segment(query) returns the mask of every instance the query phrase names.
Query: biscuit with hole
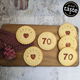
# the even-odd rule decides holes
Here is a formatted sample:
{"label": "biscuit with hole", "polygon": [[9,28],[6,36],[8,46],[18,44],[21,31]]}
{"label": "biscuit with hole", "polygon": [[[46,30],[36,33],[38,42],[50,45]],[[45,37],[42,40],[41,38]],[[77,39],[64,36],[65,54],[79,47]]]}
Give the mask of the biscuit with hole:
{"label": "biscuit with hole", "polygon": [[40,47],[41,48],[44,50],[49,50],[53,49],[56,45],[57,42],[56,37],[52,32],[44,32],[40,34],[38,38],[38,44]]}
{"label": "biscuit with hole", "polygon": [[22,44],[29,44],[35,40],[36,34],[35,30],[31,27],[29,26],[23,26],[19,28],[16,33],[16,38],[18,41],[19,42]]}
{"label": "biscuit with hole", "polygon": [[74,64],[77,60],[78,56],[77,52],[73,49],[69,47],[65,47],[67,48],[64,48],[59,52],[58,57],[59,62],[64,66],[70,66]]}
{"label": "biscuit with hole", "polygon": [[42,62],[43,58],[43,54],[41,50],[42,49],[37,48],[39,47],[31,46],[33,47],[29,47],[29,48],[25,50],[23,57],[25,62],[30,66],[36,66],[40,64]]}
{"label": "biscuit with hole", "polygon": [[59,29],[59,36],[62,37],[68,35],[72,35],[70,36],[76,37],[77,35],[77,31],[75,27],[71,24],[69,23],[64,23],[66,24],[62,24]]}
{"label": "biscuit with hole", "polygon": [[60,39],[58,45],[58,46],[60,50],[66,47],[70,47],[76,50],[77,46],[77,41],[74,37],[69,35],[70,36],[65,36]]}

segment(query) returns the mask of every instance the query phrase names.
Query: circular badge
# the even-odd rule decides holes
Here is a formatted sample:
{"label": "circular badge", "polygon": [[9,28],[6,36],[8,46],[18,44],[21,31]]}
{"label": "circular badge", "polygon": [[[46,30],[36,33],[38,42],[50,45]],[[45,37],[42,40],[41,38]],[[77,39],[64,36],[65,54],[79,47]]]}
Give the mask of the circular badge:
{"label": "circular badge", "polygon": [[65,4],[63,7],[63,11],[66,16],[71,17],[75,17],[73,16],[77,15],[78,11],[79,11],[79,7],[78,6],[75,2],[71,1],[70,1],[66,3]]}

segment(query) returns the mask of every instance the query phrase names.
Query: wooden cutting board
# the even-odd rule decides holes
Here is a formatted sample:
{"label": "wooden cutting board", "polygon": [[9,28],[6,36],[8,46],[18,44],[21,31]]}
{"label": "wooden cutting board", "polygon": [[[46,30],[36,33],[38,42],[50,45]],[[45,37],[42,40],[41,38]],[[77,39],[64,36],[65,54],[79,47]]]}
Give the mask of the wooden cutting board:
{"label": "wooden cutting board", "polygon": [[[58,46],[58,42],[60,39],[59,34],[58,36],[58,32],[59,26],[55,26],[41,25],[27,25],[30,26],[35,30],[37,35],[35,41],[34,42],[34,46],[36,46],[40,48],[38,45],[37,41],[38,37],[42,32],[49,31],[53,33],[53,35],[54,33],[57,39],[57,44],[55,48],[51,50],[47,51],[41,49],[43,53],[43,61],[37,66],[63,66],[59,63],[58,59],[58,55],[59,51]],[[15,59],[11,60],[7,60],[4,58],[5,59],[0,59],[0,65],[3,66],[29,66],[24,62],[23,57],[23,56],[25,49],[16,53],[17,55],[17,57]],[[16,33],[17,29],[22,26],[24,25],[20,24],[4,24],[2,27],[2,29],[9,31],[13,33]],[[78,34],[77,35],[76,39],[78,44],[78,45],[76,50],[78,55],[78,58],[76,62],[74,62],[76,63],[71,66],[78,66],[79,64],[79,34]],[[76,26],[77,32],[79,33],[78,30],[78,29]]]}

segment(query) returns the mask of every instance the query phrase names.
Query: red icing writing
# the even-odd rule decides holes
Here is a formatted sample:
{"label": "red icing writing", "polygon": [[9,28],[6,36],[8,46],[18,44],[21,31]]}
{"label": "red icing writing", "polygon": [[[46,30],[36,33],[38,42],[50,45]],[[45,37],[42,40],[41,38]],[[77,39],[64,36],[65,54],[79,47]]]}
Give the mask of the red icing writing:
{"label": "red icing writing", "polygon": [[68,54],[63,54],[65,55],[64,60],[65,60]]}
{"label": "red icing writing", "polygon": [[43,39],[43,43],[44,45],[46,41],[49,46],[51,43],[51,39],[50,38],[46,39],[47,38],[41,38]]}
{"label": "red icing writing", "polygon": [[[68,59],[71,60],[73,59],[73,55],[71,54],[69,54]],[[71,57],[70,58],[70,56],[71,56]]]}
{"label": "red icing writing", "polygon": [[46,38],[41,38],[44,40],[43,43],[44,45],[45,43]]}
{"label": "red icing writing", "polygon": [[65,60],[68,55],[68,58],[70,60],[74,59],[73,58],[73,55],[71,54],[67,55],[69,54],[65,53],[63,54],[65,55],[64,60]]}

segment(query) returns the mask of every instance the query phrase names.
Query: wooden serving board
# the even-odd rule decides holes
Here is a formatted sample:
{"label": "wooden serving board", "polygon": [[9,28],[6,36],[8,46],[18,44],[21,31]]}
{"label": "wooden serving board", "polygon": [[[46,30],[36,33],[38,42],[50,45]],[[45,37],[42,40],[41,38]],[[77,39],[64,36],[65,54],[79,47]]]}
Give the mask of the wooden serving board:
{"label": "wooden serving board", "polygon": [[[37,41],[38,37],[42,32],[49,31],[53,33],[53,35],[54,33],[57,39],[57,44],[54,49],[48,51],[44,50],[41,49],[43,53],[43,61],[37,66],[63,66],[59,63],[58,59],[58,55],[59,51],[58,46],[58,42],[60,38],[58,34],[58,32],[59,26],[55,26],[41,25],[27,25],[30,26],[35,30],[37,35],[35,41],[34,42],[34,46],[36,46],[40,48],[38,45]],[[7,60],[4,58],[5,59],[0,59],[0,65],[3,66],[29,66],[24,62],[23,57],[23,56],[25,49],[16,53],[17,55],[17,57],[15,59],[11,60]],[[13,33],[16,33],[17,29],[22,26],[24,25],[18,24],[4,24],[2,27],[2,29],[9,31]],[[76,63],[71,66],[78,66],[79,64],[79,34],[78,34],[77,35],[76,39],[78,44],[78,45],[76,50],[78,55],[78,58],[76,62],[74,62]],[[76,26],[77,32],[79,33],[78,30],[78,29]]]}

